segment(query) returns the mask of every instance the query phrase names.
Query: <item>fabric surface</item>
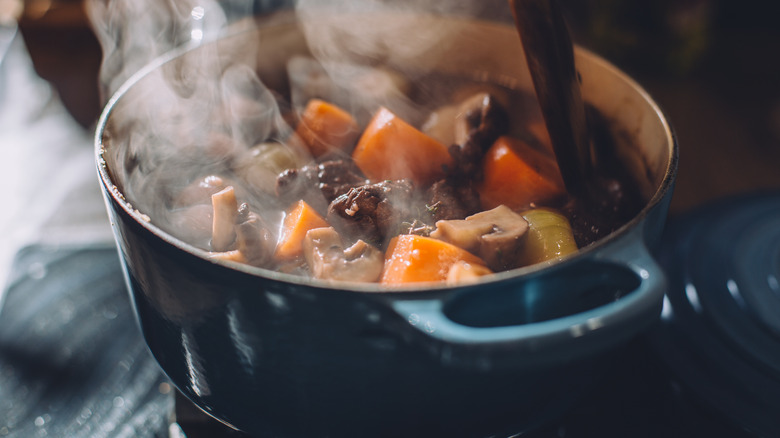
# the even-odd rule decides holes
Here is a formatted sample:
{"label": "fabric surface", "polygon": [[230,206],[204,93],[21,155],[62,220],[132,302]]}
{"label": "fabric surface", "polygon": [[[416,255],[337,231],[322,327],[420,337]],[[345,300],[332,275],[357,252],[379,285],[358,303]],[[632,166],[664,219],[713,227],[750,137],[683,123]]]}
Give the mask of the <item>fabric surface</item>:
{"label": "fabric surface", "polygon": [[83,129],[68,113],[50,84],[36,74],[21,35],[15,27],[0,26],[0,176],[0,231],[0,285],[6,284],[12,259],[19,249],[32,243],[63,244],[85,244],[111,241],[111,231],[100,192],[93,151],[91,131]]}

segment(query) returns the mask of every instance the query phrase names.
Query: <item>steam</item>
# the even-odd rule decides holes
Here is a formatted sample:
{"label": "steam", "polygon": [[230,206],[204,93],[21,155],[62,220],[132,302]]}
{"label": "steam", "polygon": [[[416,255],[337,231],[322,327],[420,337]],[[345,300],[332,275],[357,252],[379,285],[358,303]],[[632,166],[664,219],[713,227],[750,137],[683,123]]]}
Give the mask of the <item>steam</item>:
{"label": "steam", "polygon": [[[414,75],[403,77],[380,68],[396,59],[434,58],[453,29],[436,29],[415,20],[413,10],[435,14],[478,16],[497,3],[490,1],[467,1],[427,2],[379,0],[341,1],[299,0],[293,10],[284,11],[289,16],[293,12],[310,52],[303,58],[272,47],[278,42],[272,38],[239,38],[233,45],[206,44],[250,21],[254,2],[202,0],[91,0],[87,11],[104,52],[100,74],[101,90],[104,103],[137,73],[149,70],[113,107],[107,132],[111,146],[107,157],[114,180],[130,203],[170,232],[180,220],[168,217],[178,192],[206,175],[217,174],[228,177],[242,199],[247,199],[254,211],[265,211],[264,205],[271,201],[269,194],[243,185],[242,178],[231,179],[236,163],[252,159],[259,143],[286,140],[292,131],[278,102],[278,89],[289,83],[291,109],[299,111],[312,95],[306,88],[316,73],[328,78],[316,94],[352,112],[362,124],[381,105],[411,121],[419,121],[422,109],[408,97],[409,85],[417,79]],[[281,60],[289,70],[284,79],[259,72]],[[306,161],[305,154],[292,143],[294,159],[299,165]],[[169,59],[160,69],[148,67]],[[185,56],[175,56],[195,47]]]}

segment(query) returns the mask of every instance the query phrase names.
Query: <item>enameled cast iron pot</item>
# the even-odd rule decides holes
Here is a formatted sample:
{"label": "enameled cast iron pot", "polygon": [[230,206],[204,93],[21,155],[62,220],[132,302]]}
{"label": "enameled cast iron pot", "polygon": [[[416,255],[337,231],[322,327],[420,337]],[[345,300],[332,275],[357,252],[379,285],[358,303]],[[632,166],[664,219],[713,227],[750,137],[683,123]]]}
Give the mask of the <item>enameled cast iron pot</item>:
{"label": "enameled cast iron pot", "polygon": [[[665,278],[648,252],[662,231],[677,167],[677,147],[668,122],[653,100],[632,80],[599,57],[579,49],[575,55],[585,99],[608,119],[621,142],[622,159],[638,177],[648,202],[634,219],[606,238],[553,265],[534,266],[497,274],[489,280],[463,287],[427,286],[419,290],[387,291],[375,287],[337,286],[256,268],[207,260],[206,253],[161,231],[124,196],[135,158],[128,138],[150,129],[138,114],[171,110],[155,95],[142,91],[143,85],[173,76],[195,84],[204,73],[187,66],[208,53],[218,57],[208,65],[218,69],[233,63],[247,63],[272,87],[290,55],[309,51],[301,29],[287,22],[249,26],[208,44],[170,54],[136,75],[114,95],[102,115],[96,137],[99,174],[136,316],[151,352],[177,388],[200,408],[221,421],[252,434],[271,437],[358,436],[504,436],[538,426],[561,414],[594,379],[616,347],[649,327],[660,314]],[[383,60],[393,66],[414,65],[453,74],[480,75],[530,91],[530,82],[515,29],[503,24],[417,16],[407,25],[401,16],[389,27],[387,17],[376,22],[380,41],[413,41],[422,29],[442,27],[448,42],[420,50],[399,48],[384,54]],[[258,49],[246,50],[259,40]]]}

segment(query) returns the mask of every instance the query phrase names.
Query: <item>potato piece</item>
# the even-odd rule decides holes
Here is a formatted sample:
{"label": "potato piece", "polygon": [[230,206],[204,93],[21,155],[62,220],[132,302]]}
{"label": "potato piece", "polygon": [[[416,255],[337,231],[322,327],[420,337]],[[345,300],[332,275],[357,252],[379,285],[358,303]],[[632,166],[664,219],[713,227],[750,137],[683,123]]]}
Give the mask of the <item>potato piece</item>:
{"label": "potato piece", "polygon": [[278,142],[269,141],[261,143],[251,148],[239,158],[234,166],[236,174],[244,181],[246,181],[249,187],[257,192],[274,193],[277,176],[282,172],[288,169],[295,168],[303,161],[299,158],[294,150],[286,145]]}

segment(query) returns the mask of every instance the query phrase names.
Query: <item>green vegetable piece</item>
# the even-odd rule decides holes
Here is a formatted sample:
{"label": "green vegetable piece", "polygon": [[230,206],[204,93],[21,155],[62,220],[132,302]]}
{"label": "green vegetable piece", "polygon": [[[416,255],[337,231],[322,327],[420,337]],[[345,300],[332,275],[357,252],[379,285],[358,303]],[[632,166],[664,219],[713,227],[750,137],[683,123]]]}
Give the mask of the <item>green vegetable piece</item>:
{"label": "green vegetable piece", "polygon": [[520,265],[527,265],[557,260],[578,250],[569,221],[564,215],[552,209],[544,208],[538,208],[526,211],[521,214],[529,224],[529,228],[521,256]]}

